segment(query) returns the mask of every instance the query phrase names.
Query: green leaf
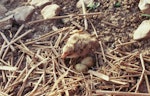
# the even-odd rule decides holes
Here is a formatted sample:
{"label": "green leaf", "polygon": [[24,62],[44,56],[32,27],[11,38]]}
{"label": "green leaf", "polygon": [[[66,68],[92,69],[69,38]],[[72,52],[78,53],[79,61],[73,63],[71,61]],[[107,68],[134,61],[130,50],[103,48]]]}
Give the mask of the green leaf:
{"label": "green leaf", "polygon": [[142,14],[140,15],[146,17],[150,18],[150,14]]}
{"label": "green leaf", "polygon": [[89,10],[95,9],[101,4],[97,2],[98,3],[95,2],[93,3],[92,3],[86,6],[90,9]]}
{"label": "green leaf", "polygon": [[114,7],[121,7],[121,2],[116,2],[114,5]]}

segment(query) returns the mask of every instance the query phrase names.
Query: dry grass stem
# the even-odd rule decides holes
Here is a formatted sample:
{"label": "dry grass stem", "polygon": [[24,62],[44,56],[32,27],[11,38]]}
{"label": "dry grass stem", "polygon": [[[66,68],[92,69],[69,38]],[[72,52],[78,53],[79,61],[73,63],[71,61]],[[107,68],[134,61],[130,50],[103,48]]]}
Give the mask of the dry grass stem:
{"label": "dry grass stem", "polygon": [[18,36],[25,26],[23,23],[18,29],[12,40],[16,38]]}
{"label": "dry grass stem", "polygon": [[143,68],[142,73],[138,82],[137,81],[137,86],[135,92],[137,93],[141,83],[142,83],[143,78],[145,73],[145,68],[144,61],[142,55],[143,54],[140,54],[140,58],[142,67]]}
{"label": "dry grass stem", "polygon": [[147,93],[138,93],[130,92],[126,92],[112,91],[104,91],[96,90],[96,95],[111,95],[124,96],[149,96],[149,94]]}
{"label": "dry grass stem", "polygon": [[5,70],[12,71],[16,71],[18,69],[16,67],[6,66],[0,66],[0,70]]}
{"label": "dry grass stem", "polygon": [[54,91],[59,82],[68,74],[68,71],[67,71],[59,77],[55,82],[51,90],[51,92]]}
{"label": "dry grass stem", "polygon": [[107,22],[107,21],[102,20],[101,22],[105,24],[109,25],[116,28],[119,28],[119,26],[115,24]]}
{"label": "dry grass stem", "polygon": [[31,25],[42,22],[56,19],[69,18],[71,18],[80,16],[84,17],[82,16],[87,16],[100,15],[103,13],[101,12],[95,12],[93,13],[80,14],[72,14],[61,16],[56,16],[48,19],[44,19],[32,21],[27,23],[26,25],[28,26]]}
{"label": "dry grass stem", "polygon": [[89,73],[102,79],[108,81],[110,80],[109,76],[106,75],[95,71],[89,70],[88,73]]}
{"label": "dry grass stem", "polygon": [[11,96],[3,92],[0,92],[0,96]]}
{"label": "dry grass stem", "polygon": [[[1,35],[7,44],[9,44],[10,43],[8,39],[6,37],[1,31],[0,33]],[[10,46],[11,50],[14,51],[15,51],[15,49],[11,44]]]}
{"label": "dry grass stem", "polygon": [[131,42],[122,43],[115,46],[118,47],[125,46],[131,44],[138,42],[136,41],[129,41]]}
{"label": "dry grass stem", "polygon": [[34,29],[30,29],[32,30],[29,30],[24,33],[13,40],[6,45],[6,47],[9,46],[14,43],[28,34],[34,31]]}
{"label": "dry grass stem", "polygon": [[37,83],[34,88],[29,95],[29,96],[33,96],[34,93],[35,95],[35,91],[36,93],[37,88],[42,80],[44,76],[44,72],[39,79]]}
{"label": "dry grass stem", "polygon": [[37,42],[38,41],[39,41],[43,40],[47,38],[55,35],[62,32],[66,31],[70,29],[71,30],[73,28],[68,27],[67,28],[63,28],[56,31],[49,32],[43,35],[38,38],[33,40],[26,43],[24,44],[27,45]]}
{"label": "dry grass stem", "polygon": [[3,42],[3,43],[0,50],[0,58],[1,58],[3,53],[5,50],[5,48],[6,42]]}
{"label": "dry grass stem", "polygon": [[103,42],[99,41],[100,46],[102,53],[102,55],[105,63],[107,61],[104,51],[104,49],[102,45],[102,43]]}
{"label": "dry grass stem", "polygon": [[[81,0],[82,10],[83,14],[86,14],[86,8],[84,2],[84,0]],[[83,16],[84,20],[84,27],[86,31],[88,29],[88,25],[86,16]]]}

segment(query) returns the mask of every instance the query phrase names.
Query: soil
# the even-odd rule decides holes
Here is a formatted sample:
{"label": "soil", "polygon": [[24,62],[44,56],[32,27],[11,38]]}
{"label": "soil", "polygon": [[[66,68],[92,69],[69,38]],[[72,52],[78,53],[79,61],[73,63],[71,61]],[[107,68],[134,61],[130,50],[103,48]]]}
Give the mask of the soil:
{"label": "soil", "polygon": [[[17,67],[17,71],[0,70],[0,94],[6,95],[17,96],[52,96],[50,95],[59,96],[88,96],[99,95],[103,96],[109,94],[115,96],[113,91],[142,93],[149,93],[149,81],[150,69],[149,60],[150,56],[149,52],[150,44],[148,39],[140,41],[133,41],[133,32],[139,25],[143,20],[150,19],[147,17],[142,17],[141,14],[142,14],[138,7],[139,0],[95,0],[96,3],[99,3],[99,6],[93,9],[87,8],[87,13],[93,13],[102,12],[96,15],[87,16],[88,28],[85,30],[94,36],[97,36],[97,40],[99,41],[100,45],[96,52],[92,55],[95,61],[95,66],[89,69],[90,70],[104,74],[108,76],[110,80],[107,81],[101,77],[95,75],[91,73],[80,73],[76,72],[70,63],[75,61],[71,59],[63,60],[60,57],[63,47],[69,37],[68,33],[75,29],[85,29],[84,21],[84,17],[82,16],[49,20],[44,21],[36,23],[30,25],[28,22],[31,22],[42,19],[40,12],[41,8],[37,8],[27,22],[25,22],[25,26],[22,30],[18,37],[26,32],[31,29],[35,30],[34,31],[13,43],[12,44],[15,49],[12,53],[11,47],[1,48],[7,44],[3,42],[5,41],[0,35],[0,45],[1,49],[0,54],[0,66],[12,66]],[[79,0],[53,0],[52,3],[57,4],[61,7],[61,11],[58,16],[65,16],[75,14],[83,14],[81,9],[76,8],[76,4]],[[8,9],[6,10],[10,11],[20,6],[26,5],[27,0],[1,0],[0,3],[4,5]],[[10,42],[19,28],[23,24],[17,24],[15,21],[10,29],[1,30],[5,35]],[[101,93],[96,90],[110,91],[107,93]],[[120,92],[120,94],[116,96],[123,96]],[[119,2],[119,6],[115,5]],[[55,26],[58,30],[54,30]],[[44,59],[48,57],[48,60]],[[75,62],[79,62],[76,59]],[[120,81],[122,83],[117,83]],[[127,84],[122,84],[125,82]]]}

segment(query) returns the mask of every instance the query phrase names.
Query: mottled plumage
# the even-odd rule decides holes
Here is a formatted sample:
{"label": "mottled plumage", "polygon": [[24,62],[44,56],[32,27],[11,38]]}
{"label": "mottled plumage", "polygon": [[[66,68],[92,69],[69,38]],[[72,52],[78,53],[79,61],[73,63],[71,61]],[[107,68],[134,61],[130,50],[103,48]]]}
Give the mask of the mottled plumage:
{"label": "mottled plumage", "polygon": [[66,44],[63,48],[63,52],[61,56],[63,58],[75,58],[84,56],[90,53],[90,51],[91,53],[94,48],[95,50],[98,45],[98,43],[96,39],[96,38],[90,36],[90,34],[86,33],[73,33],[75,34],[71,35]]}

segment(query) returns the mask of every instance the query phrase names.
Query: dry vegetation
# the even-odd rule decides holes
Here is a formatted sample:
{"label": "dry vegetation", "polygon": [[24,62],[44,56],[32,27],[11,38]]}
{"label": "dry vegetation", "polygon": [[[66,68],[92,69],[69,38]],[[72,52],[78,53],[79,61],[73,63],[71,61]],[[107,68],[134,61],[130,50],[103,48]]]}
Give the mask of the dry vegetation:
{"label": "dry vegetation", "polygon": [[[144,40],[139,42],[133,41],[132,36],[134,30],[135,30],[142,20],[147,19],[142,17],[138,9],[138,0],[120,0],[122,6],[118,7],[114,7],[116,0],[99,0],[95,2],[100,2],[99,7],[87,11],[87,13],[84,13],[75,7],[77,0],[55,0],[52,2],[61,6],[62,10],[59,16],[54,17],[50,19],[43,20],[39,14],[39,9],[36,10],[35,14],[33,14],[32,20],[26,23],[21,25],[15,24],[11,29],[5,30],[1,30],[0,41],[0,95],[5,96],[73,96],[142,96],[149,96],[150,92],[150,86],[149,82],[150,68],[149,42]],[[94,36],[96,36],[99,42],[99,47],[97,51],[93,53],[94,63],[96,64],[85,73],[79,73],[74,70],[74,60],[72,59],[63,60],[60,57],[64,45],[69,37],[71,31],[75,29],[83,29],[87,27],[87,31]],[[10,10],[20,5],[18,4],[24,4],[23,0],[16,0],[11,0],[12,2],[6,6]],[[63,23],[61,20],[68,17],[69,21],[67,23]],[[52,27],[57,27],[57,30]],[[14,2],[18,2],[15,5]]]}

